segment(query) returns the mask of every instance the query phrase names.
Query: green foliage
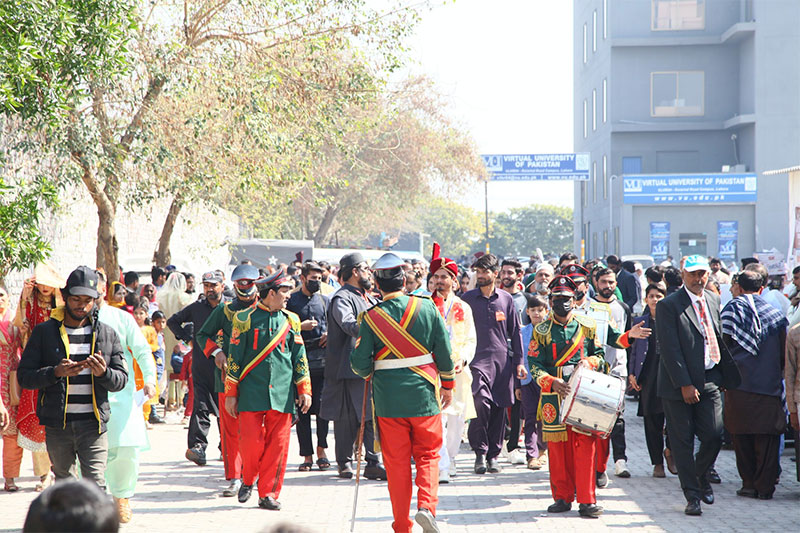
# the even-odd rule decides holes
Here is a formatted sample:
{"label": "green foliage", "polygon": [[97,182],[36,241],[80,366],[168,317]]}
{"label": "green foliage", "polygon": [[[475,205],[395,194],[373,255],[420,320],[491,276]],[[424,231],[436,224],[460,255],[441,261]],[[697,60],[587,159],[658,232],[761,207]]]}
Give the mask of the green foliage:
{"label": "green foliage", "polygon": [[8,184],[4,178],[0,176],[0,281],[12,270],[25,268],[46,258],[51,248],[39,234],[38,229],[43,206],[54,207],[57,202],[57,191],[51,181],[45,178],[37,179],[26,185]]}
{"label": "green foliage", "polygon": [[511,209],[507,212],[497,213],[490,213],[490,242],[491,252],[500,256],[530,256],[538,246],[546,254],[559,254],[572,249],[573,233],[573,210],[570,208],[546,205],[535,204],[525,207]]}
{"label": "green foliage", "polygon": [[420,208],[417,215],[418,229],[426,235],[423,249],[427,252],[430,248],[433,241],[438,242],[441,246],[443,256],[455,258],[468,254],[481,247],[483,235],[483,221],[481,215],[472,208],[438,197],[434,197],[425,202],[425,205]]}
{"label": "green foliage", "polygon": [[135,0],[0,0],[0,112],[16,115],[35,122],[52,126],[66,117],[69,110],[89,95],[88,82],[106,83],[128,70],[128,49],[131,33],[135,26]]}

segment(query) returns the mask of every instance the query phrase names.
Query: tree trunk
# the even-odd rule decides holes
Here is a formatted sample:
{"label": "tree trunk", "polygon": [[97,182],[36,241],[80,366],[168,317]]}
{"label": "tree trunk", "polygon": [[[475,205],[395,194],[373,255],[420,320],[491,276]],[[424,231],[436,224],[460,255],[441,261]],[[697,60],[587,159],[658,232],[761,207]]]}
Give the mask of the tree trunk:
{"label": "tree trunk", "polygon": [[321,246],[332,226],[339,208],[329,204],[313,238],[315,246]]}
{"label": "tree trunk", "polygon": [[158,246],[153,259],[155,264],[162,267],[171,263],[170,243],[176,222],[183,205],[183,201],[180,194],[176,194],[171,204],[162,229],[161,235],[158,242]]}

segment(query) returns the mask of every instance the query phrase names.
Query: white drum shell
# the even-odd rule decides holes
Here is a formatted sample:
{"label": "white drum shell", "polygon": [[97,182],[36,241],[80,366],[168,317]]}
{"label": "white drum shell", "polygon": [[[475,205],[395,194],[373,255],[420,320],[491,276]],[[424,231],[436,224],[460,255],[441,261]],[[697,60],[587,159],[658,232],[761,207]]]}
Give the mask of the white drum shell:
{"label": "white drum shell", "polygon": [[570,393],[563,401],[561,407],[561,423],[570,425],[606,439],[610,434],[623,405],[625,388],[623,379],[618,377],[604,374],[581,366],[576,369],[569,381]]}

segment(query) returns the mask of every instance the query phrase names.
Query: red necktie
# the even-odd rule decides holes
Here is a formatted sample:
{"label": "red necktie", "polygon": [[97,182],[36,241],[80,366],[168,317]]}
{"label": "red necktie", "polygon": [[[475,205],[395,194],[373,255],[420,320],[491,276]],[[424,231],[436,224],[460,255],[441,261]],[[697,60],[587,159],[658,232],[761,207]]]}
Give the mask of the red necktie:
{"label": "red necktie", "polygon": [[698,301],[699,305],[701,322],[702,322],[704,331],[705,341],[709,349],[709,356],[711,361],[716,364],[720,362],[720,353],[718,343],[707,313],[704,298],[701,297]]}

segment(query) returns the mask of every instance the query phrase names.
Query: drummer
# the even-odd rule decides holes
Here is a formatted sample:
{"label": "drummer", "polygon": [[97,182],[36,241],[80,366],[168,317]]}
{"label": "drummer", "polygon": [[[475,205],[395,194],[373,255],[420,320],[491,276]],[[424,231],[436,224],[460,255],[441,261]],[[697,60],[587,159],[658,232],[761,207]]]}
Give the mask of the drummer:
{"label": "drummer", "polygon": [[548,512],[559,513],[570,511],[577,494],[580,517],[597,518],[602,514],[603,508],[595,503],[595,436],[569,425],[560,424],[560,403],[570,390],[566,382],[578,364],[600,372],[608,366],[604,363],[603,348],[595,344],[595,323],[592,318],[574,313],[573,308],[577,286],[568,276],[556,276],[550,283],[550,300],[552,313],[549,318],[535,327],[527,351],[531,374],[541,389],[540,409],[543,426],[543,440],[548,442],[551,493],[555,502],[547,508]]}

